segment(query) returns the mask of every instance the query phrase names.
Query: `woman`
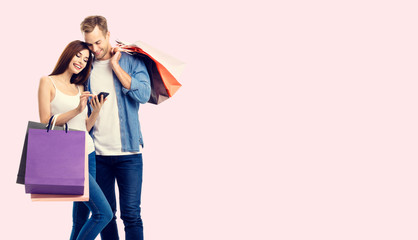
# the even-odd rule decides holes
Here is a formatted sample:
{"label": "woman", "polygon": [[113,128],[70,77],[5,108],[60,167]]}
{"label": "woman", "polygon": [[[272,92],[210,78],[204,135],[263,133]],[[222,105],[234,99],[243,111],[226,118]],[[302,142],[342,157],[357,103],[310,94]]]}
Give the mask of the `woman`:
{"label": "woman", "polygon": [[[68,44],[61,55],[53,71],[49,76],[41,77],[38,94],[38,99],[40,119],[42,123],[48,123],[51,116],[60,114],[56,121],[57,126],[67,123],[69,128],[86,131],[86,142],[89,155],[89,194],[90,200],[87,202],[74,202],[73,209],[73,223],[71,239],[89,239],[93,240],[109,222],[113,216],[110,206],[95,180],[96,162],[93,140],[87,132],[91,130],[105,101],[102,96],[99,102],[98,97],[93,95],[86,91],[83,91],[83,86],[87,80],[90,72],[92,61],[92,54],[88,47],[84,42],[76,40]],[[87,103],[89,97],[92,97],[90,103],[92,111],[89,117],[87,115]],[[88,219],[90,210],[93,215]]]}

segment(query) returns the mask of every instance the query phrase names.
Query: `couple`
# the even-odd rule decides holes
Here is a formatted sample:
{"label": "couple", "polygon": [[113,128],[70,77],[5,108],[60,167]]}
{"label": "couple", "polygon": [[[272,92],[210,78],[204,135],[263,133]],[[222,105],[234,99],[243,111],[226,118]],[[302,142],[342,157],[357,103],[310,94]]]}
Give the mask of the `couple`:
{"label": "couple", "polygon": [[[143,227],[140,212],[141,187],[142,183],[142,159],[141,148],[143,144],[138,117],[139,103],[146,103],[149,99],[151,91],[149,75],[143,62],[131,56],[111,47],[106,19],[101,16],[88,16],[81,24],[81,28],[85,41],[74,41],[68,44],[61,55],[53,71],[50,75],[41,78],[38,93],[38,99],[40,119],[42,123],[47,123],[51,116],[60,114],[56,124],[61,125],[67,123],[70,128],[86,131],[86,141],[89,156],[89,182],[90,200],[86,202],[74,202],[73,209],[73,225],[70,239],[95,239],[100,232],[103,240],[119,240],[115,214],[116,210],[115,180],[118,184],[121,216],[125,226],[126,240],[138,240],[143,239]],[[96,96],[102,91],[110,94],[105,98]]]}

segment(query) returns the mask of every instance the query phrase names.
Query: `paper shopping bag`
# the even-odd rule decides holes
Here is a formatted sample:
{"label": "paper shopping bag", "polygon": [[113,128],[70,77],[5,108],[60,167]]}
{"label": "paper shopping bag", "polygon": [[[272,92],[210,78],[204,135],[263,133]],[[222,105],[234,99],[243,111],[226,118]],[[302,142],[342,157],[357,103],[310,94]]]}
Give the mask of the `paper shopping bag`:
{"label": "paper shopping bag", "polygon": [[154,104],[158,104],[173,96],[181,86],[178,80],[184,68],[185,64],[179,60],[160,51],[144,42],[138,41],[132,44],[125,43],[121,41],[116,41],[121,50],[130,54],[143,60],[147,68],[151,82],[151,96],[149,102]]}
{"label": "paper shopping bag", "polygon": [[47,194],[31,194],[31,200],[35,202],[39,202],[60,201],[89,201],[89,172],[88,165],[89,167],[88,161],[88,157],[87,152],[86,150],[85,159],[85,163],[84,168],[85,166],[84,177],[85,177],[84,184],[84,194],[82,195],[67,195]]}
{"label": "paper shopping bag", "polygon": [[[25,184],[26,160],[27,152],[27,148],[28,130],[31,129],[42,129],[47,130],[47,128],[48,124],[30,121],[28,121],[27,127],[25,135],[25,138],[22,151],[20,163],[18,171],[16,183],[19,184]],[[59,130],[64,130],[64,127],[57,126],[56,125],[54,129]],[[72,131],[76,131],[77,130],[71,129],[68,130]]]}
{"label": "paper shopping bag", "polygon": [[84,191],[85,175],[85,131],[74,131],[35,129],[28,129],[26,165],[25,178],[25,187],[26,193],[39,194],[53,194],[76,195],[83,195]]}

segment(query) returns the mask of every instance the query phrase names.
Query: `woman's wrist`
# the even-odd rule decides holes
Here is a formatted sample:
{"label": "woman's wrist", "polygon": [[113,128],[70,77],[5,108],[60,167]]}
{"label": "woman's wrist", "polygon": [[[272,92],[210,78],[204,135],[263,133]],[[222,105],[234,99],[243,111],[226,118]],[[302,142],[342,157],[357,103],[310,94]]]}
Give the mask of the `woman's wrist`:
{"label": "woman's wrist", "polygon": [[99,111],[92,110],[92,111],[90,115],[90,116],[94,116],[95,117],[99,115]]}
{"label": "woman's wrist", "polygon": [[81,113],[82,111],[80,107],[77,107],[75,110],[75,112],[77,115]]}

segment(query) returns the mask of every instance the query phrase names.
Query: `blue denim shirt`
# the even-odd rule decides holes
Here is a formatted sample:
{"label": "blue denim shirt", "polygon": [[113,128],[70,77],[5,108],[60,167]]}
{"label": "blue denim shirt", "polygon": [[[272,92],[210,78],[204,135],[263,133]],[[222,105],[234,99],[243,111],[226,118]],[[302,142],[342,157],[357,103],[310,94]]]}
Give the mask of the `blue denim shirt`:
{"label": "blue denim shirt", "polygon": [[[143,61],[128,54],[122,53],[119,63],[122,69],[132,77],[130,89],[124,88],[113,71],[113,77],[117,99],[120,124],[120,131],[122,147],[122,152],[139,152],[139,145],[144,146],[138,115],[139,108],[140,104],[148,103],[151,93],[151,87],[149,75]],[[91,92],[90,83],[90,77],[89,77],[86,88]],[[93,131],[89,131],[94,140]],[[89,116],[91,112],[91,109],[89,109]]]}

